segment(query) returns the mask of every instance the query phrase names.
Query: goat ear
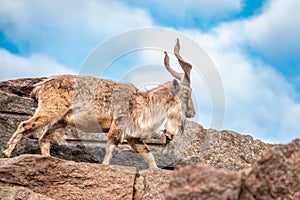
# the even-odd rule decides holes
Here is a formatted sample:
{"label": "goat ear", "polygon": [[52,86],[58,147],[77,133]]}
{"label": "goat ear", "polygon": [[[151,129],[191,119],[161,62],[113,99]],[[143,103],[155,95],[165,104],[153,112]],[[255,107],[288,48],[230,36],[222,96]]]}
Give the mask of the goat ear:
{"label": "goat ear", "polygon": [[179,88],[179,83],[175,78],[173,81],[173,86],[174,92],[180,91],[179,90],[180,86]]}

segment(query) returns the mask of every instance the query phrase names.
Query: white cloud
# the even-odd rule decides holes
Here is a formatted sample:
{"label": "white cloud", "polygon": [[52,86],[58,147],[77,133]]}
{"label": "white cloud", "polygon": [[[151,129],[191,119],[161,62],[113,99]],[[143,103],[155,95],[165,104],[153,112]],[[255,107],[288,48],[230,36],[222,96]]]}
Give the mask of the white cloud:
{"label": "white cloud", "polygon": [[131,8],[122,2],[116,1],[101,1],[93,0],[89,1],[57,0],[49,1],[45,2],[37,0],[28,1],[24,0],[16,1],[12,1],[0,0],[0,28],[7,38],[19,47],[21,53],[38,52],[46,54],[65,64],[69,67],[78,68],[90,51],[101,42],[108,37],[119,33],[125,31],[140,27],[147,27],[152,25],[151,19],[145,11],[137,8]]}
{"label": "white cloud", "polygon": [[[72,33],[73,31],[78,31],[81,33],[100,34],[109,35],[118,33],[126,30],[143,26],[149,26],[152,24],[151,19],[144,10],[131,8],[121,2],[115,1],[98,1],[94,0],[88,1],[80,1],[66,0],[62,1],[56,0],[47,3],[35,0],[28,2],[24,0],[18,1],[8,1],[2,0],[0,2],[1,24],[12,23],[14,27],[9,27],[10,29],[15,28],[18,37],[22,36],[26,39],[34,34],[40,33],[45,28],[49,28],[48,31],[52,28],[59,30],[62,32]],[[74,32],[75,35],[79,33]]]}
{"label": "white cloud", "polygon": [[4,49],[0,49],[0,61],[1,59],[0,68],[1,73],[0,76],[0,80],[5,80],[18,78],[31,77],[38,77],[49,76],[59,74],[74,74],[73,71],[57,63],[44,55],[39,55],[35,54],[29,57],[23,57],[12,54]]}
{"label": "white cloud", "polygon": [[245,29],[244,28],[245,33],[243,33],[250,42],[253,48],[269,58],[276,61],[281,61],[284,59],[288,60],[297,58],[299,65],[300,61],[299,57],[300,51],[300,28],[299,24],[300,18],[300,2],[293,0],[272,0],[267,3],[264,7],[261,14],[253,17],[242,22]]}

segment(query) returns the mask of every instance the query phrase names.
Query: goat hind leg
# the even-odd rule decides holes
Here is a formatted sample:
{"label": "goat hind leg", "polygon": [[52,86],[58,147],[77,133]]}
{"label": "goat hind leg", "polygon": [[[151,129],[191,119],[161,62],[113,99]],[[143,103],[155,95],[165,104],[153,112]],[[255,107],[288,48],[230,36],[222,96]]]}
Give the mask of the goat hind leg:
{"label": "goat hind leg", "polygon": [[50,148],[51,144],[50,141],[44,140],[39,140],[39,144],[41,151],[42,155],[46,156],[50,156]]}
{"label": "goat hind leg", "polygon": [[[45,127],[43,133],[39,139],[39,144],[41,151],[42,155],[47,156],[51,156],[50,151],[51,142],[56,142],[59,144],[64,143],[65,141],[63,138],[65,128],[65,124],[63,123],[58,122],[50,128],[48,130],[48,126]],[[50,124],[49,126],[51,126]]]}
{"label": "goat hind leg", "polygon": [[[3,157],[10,157],[12,152],[15,148],[17,144],[21,139],[24,135],[32,131],[39,129],[43,130],[43,133],[47,132],[49,127],[51,127],[51,124],[56,124],[59,118],[52,113],[48,113],[47,117],[46,115],[41,115],[41,110],[38,115],[37,112],[33,117],[26,121],[21,123],[7,144],[7,148],[3,151],[2,156]],[[47,144],[44,144],[44,148],[47,148]]]}
{"label": "goat hind leg", "polygon": [[8,158],[10,157],[12,152],[15,148],[18,142],[20,141],[24,134],[25,134],[36,129],[42,125],[43,123],[37,121],[41,121],[37,119],[39,119],[40,118],[34,116],[30,119],[20,124],[17,129],[12,136],[7,144],[7,148],[3,151],[2,156],[2,157],[6,157]]}
{"label": "goat hind leg", "polygon": [[50,156],[50,145],[51,147],[50,138],[50,132],[49,134],[50,130],[49,132],[48,127],[47,125],[46,128],[45,126],[42,134],[38,141],[39,143],[40,148],[42,155],[46,156]]}

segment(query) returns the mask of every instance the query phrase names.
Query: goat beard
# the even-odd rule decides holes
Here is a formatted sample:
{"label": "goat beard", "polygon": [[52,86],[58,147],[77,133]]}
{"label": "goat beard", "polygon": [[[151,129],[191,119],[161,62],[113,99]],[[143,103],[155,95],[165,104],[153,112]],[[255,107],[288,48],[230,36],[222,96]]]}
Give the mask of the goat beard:
{"label": "goat beard", "polygon": [[[180,136],[182,134],[184,134],[185,124],[186,124],[186,120],[185,120],[183,121],[182,121],[179,127],[179,129],[178,133],[175,135],[174,135],[169,134],[167,130],[165,129],[163,132],[166,137],[166,145],[168,145],[174,138],[176,136],[176,137]],[[177,136],[176,135],[179,135]]]}

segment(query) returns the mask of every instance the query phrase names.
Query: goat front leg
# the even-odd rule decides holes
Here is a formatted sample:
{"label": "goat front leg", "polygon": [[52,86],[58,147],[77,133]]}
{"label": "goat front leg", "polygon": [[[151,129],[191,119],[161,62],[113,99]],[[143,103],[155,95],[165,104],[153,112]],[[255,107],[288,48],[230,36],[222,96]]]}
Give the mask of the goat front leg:
{"label": "goat front leg", "polygon": [[154,157],[149,148],[146,144],[145,142],[140,139],[136,138],[127,138],[127,141],[134,150],[136,152],[140,154],[148,165],[149,168],[158,168],[155,161]]}
{"label": "goat front leg", "polygon": [[108,139],[106,147],[106,151],[102,164],[106,164],[107,165],[109,164],[111,159],[113,155],[113,153],[118,144],[119,144],[121,137],[122,132],[119,129],[115,123],[116,122],[112,122],[110,129],[108,133]]}
{"label": "goat front leg", "polygon": [[108,142],[107,141],[106,150],[106,151],[102,164],[109,165],[111,159],[113,155],[113,153],[115,149],[115,148],[118,146],[112,143]]}

